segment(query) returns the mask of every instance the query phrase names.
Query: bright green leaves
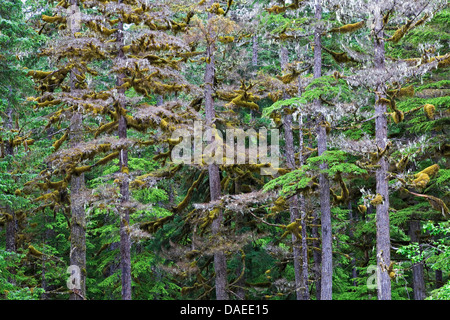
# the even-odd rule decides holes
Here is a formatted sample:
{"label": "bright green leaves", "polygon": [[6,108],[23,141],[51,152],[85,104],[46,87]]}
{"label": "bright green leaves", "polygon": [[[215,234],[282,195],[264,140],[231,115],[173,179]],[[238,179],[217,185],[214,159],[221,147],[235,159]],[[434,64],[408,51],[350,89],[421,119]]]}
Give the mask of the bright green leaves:
{"label": "bright green leaves", "polygon": [[262,117],[265,118],[270,118],[270,115],[274,112],[279,111],[287,107],[287,108],[291,108],[294,106],[299,106],[300,104],[304,104],[308,101],[303,97],[297,97],[293,98],[284,100],[280,100],[276,102],[269,107],[263,109],[263,112]]}
{"label": "bright green leaves", "polygon": [[279,189],[280,196],[284,197],[288,197],[294,195],[299,192],[303,191],[307,188],[312,188],[314,184],[312,177],[309,176],[306,171],[306,165],[300,169],[295,170],[286,174],[276,178],[264,185],[263,189],[265,192],[270,191],[275,189]]}
{"label": "bright green leaves", "polygon": [[310,103],[317,99],[328,100],[333,100],[348,101],[351,97],[351,91],[346,81],[342,79],[336,79],[332,76],[323,76],[312,80],[310,84],[305,88],[305,92],[302,94],[302,98],[306,99]]}
{"label": "bright green leaves", "polygon": [[298,169],[285,174],[270,181],[264,185],[263,189],[265,192],[278,189],[281,197],[288,197],[300,192],[303,192],[316,189],[317,185],[317,179],[313,176],[318,173],[319,173],[319,164],[324,163],[328,163],[328,169],[322,170],[320,172],[327,173],[330,175],[334,176],[338,174],[360,175],[367,174],[367,171],[350,162],[347,154],[342,151],[334,151],[330,150],[325,152],[320,156],[311,157],[307,159],[307,164]]}
{"label": "bright green leaves", "polygon": [[329,150],[324,152],[321,156],[317,156],[308,158],[307,162],[312,166],[310,167],[317,169],[319,168],[319,164],[324,163],[328,164],[328,169],[322,170],[323,173],[327,173],[331,175],[334,175],[338,173],[345,173],[355,175],[359,175],[366,174],[367,171],[348,161],[348,155],[344,151],[336,150]]}

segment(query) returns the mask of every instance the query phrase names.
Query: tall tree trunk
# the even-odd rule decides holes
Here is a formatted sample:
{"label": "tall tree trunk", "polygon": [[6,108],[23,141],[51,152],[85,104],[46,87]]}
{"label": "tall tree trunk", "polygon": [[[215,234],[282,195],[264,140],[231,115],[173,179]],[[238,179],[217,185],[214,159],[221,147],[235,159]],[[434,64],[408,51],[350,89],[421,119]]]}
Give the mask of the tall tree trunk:
{"label": "tall tree trunk", "polygon": [[316,288],[315,295],[317,300],[321,300],[321,259],[322,259],[320,246],[319,235],[319,229],[318,225],[320,225],[320,218],[318,215],[316,210],[313,210],[313,216],[312,223],[313,225],[311,229],[311,235],[314,240],[312,242],[312,251],[314,263],[314,272],[315,284]]}
{"label": "tall tree trunk", "polygon": [[[6,221],[6,242],[5,247],[6,251],[12,252],[16,252],[17,248],[16,240],[17,236],[17,221],[14,210],[11,206],[7,205],[5,209],[8,214]],[[7,132],[13,128],[13,120],[12,116],[13,110],[10,106],[6,110],[6,118],[4,121],[4,126]],[[11,140],[7,140],[5,143],[5,155],[14,157],[14,150],[13,145]]]}
{"label": "tall tree trunk", "polygon": [[[424,300],[426,297],[426,291],[424,277],[424,271],[423,264],[424,263],[420,262],[413,265],[412,270],[413,280],[413,284],[414,300]],[[409,232],[411,243],[420,243],[420,232],[421,230],[420,221],[416,220],[412,220],[410,223],[410,228]]]}
{"label": "tall tree trunk", "polygon": [[[76,288],[70,293],[69,300],[82,300],[86,295],[86,236],[85,232],[86,224],[84,205],[81,194],[85,186],[84,178],[84,174],[71,176],[70,185],[70,193],[71,225],[71,233],[70,265],[79,267],[79,280],[80,288]],[[70,120],[69,133],[69,143],[72,148],[82,141],[82,113],[75,112]],[[79,9],[77,0],[71,0],[68,15],[70,32],[72,36],[80,30],[78,19]],[[75,86],[77,70],[72,68],[70,79],[70,84],[71,90],[76,90]]]}
{"label": "tall tree trunk", "polygon": [[444,283],[443,280],[443,273],[441,269],[437,269],[439,270],[435,270],[435,289],[438,289],[442,287]]}
{"label": "tall tree trunk", "polygon": [[257,67],[258,63],[258,41],[256,33],[252,38],[252,65],[255,67]]}
{"label": "tall tree trunk", "polygon": [[[295,159],[294,143],[292,127],[293,125],[293,115],[289,112],[283,115],[283,125],[285,140],[285,155],[288,168],[293,170],[296,168]],[[304,296],[304,291],[307,290],[307,282],[306,287],[302,280],[301,271],[301,261],[300,240],[292,233],[293,256],[296,296],[297,300],[302,300]],[[288,200],[290,215],[290,223],[295,222],[299,217],[299,207],[298,196],[295,195]],[[280,55],[281,67],[283,71],[286,71],[288,60],[288,51],[286,46],[282,45],[280,49]],[[283,93],[283,99],[289,99],[290,97],[285,93]]]}
{"label": "tall tree trunk", "polygon": [[[119,155],[120,171],[123,176],[120,185],[120,192],[121,196],[120,201],[121,205],[119,209],[120,215],[120,251],[121,263],[122,285],[122,300],[131,300],[132,296],[131,279],[131,243],[129,225],[130,219],[127,204],[130,199],[128,168],[128,149],[122,148]],[[119,89],[119,104],[118,106],[120,113],[118,128],[118,135],[119,139],[127,139],[127,124],[126,119],[122,112],[125,108],[125,89]],[[118,55],[118,59],[124,59],[125,55],[122,47],[124,46],[123,29],[123,22],[119,21],[118,26],[117,41],[120,47]],[[117,74],[117,86],[119,87],[123,85],[125,76],[124,74]],[[123,3],[123,0],[118,0],[119,4]]]}
{"label": "tall tree trunk", "polygon": [[[348,204],[349,216],[349,220],[350,224],[348,233],[351,240],[352,238],[353,240],[353,230],[352,230],[354,223],[355,219],[353,215],[352,207],[352,203],[350,200]],[[354,253],[350,253],[350,255],[352,259],[351,263],[352,267],[352,272],[353,284],[356,288],[357,284],[356,279],[358,275],[356,267],[356,261]]]}
{"label": "tall tree trunk", "polygon": [[[215,72],[215,47],[214,40],[209,40],[207,44],[206,57],[206,68],[204,80],[205,84],[205,109],[206,127],[211,128],[215,118],[215,114],[214,101],[212,96]],[[216,300],[228,300],[227,285],[227,263],[225,253],[222,251],[215,251],[214,256],[215,282],[216,296]],[[221,191],[220,180],[220,174],[218,164],[213,163],[208,166],[210,194],[210,201],[219,200]],[[223,213],[220,209],[217,216],[212,223],[212,233],[215,237],[219,235],[222,224]],[[212,14],[208,12],[208,19],[211,20]],[[210,2],[211,6],[215,0],[211,0]],[[210,39],[215,38],[211,34]]]}
{"label": "tall tree trunk", "polygon": [[[378,288],[378,300],[391,300],[391,281],[387,269],[390,264],[390,239],[389,204],[388,181],[388,162],[386,154],[381,157],[378,164],[381,166],[376,170],[376,192],[382,196],[383,200],[382,204],[377,205],[376,210],[377,244]],[[377,0],[374,15],[374,40],[375,62],[374,66],[377,71],[381,73],[385,71],[385,49],[383,35],[383,16],[381,10],[381,0]],[[387,134],[387,127],[386,104],[377,102],[375,104],[375,127],[376,143],[379,148],[385,149],[388,141]],[[377,99],[384,97],[385,83],[378,83],[376,91],[382,94]]]}
{"label": "tall tree trunk", "polygon": [[[310,298],[309,290],[308,285],[309,276],[308,265],[308,255],[307,232],[307,216],[305,198],[301,192],[298,197],[300,208],[301,228],[302,227],[301,233],[302,237],[301,244],[302,278],[302,282],[305,288],[303,292],[302,300],[309,300]],[[304,159],[303,155],[304,149],[304,139],[303,130],[304,126],[303,121],[303,116],[301,112],[298,116],[299,128],[299,167],[302,167],[304,164]],[[299,98],[302,94],[302,77],[300,74],[298,77],[298,88],[297,95]],[[299,45],[297,48],[297,58],[300,62],[301,58],[301,54],[300,50],[301,46]]]}
{"label": "tall tree trunk", "polygon": [[[5,208],[7,215],[5,223],[6,227],[5,247],[6,251],[11,252],[17,252],[17,234],[18,224],[15,213],[14,209],[8,203]],[[6,110],[6,118],[4,121],[4,126],[6,131],[10,131],[13,127],[13,117],[12,119],[13,110],[10,106]],[[12,139],[8,139],[5,144],[5,156],[14,156],[14,148],[12,143]],[[16,284],[14,277],[8,278],[8,282],[14,285]],[[16,273],[14,266],[11,271],[12,275]],[[7,171],[12,171],[9,167]]]}
{"label": "tall tree trunk", "polygon": [[[321,296],[321,300],[332,300],[332,241],[331,218],[330,195],[329,179],[327,174],[321,172],[319,176],[320,202],[321,212],[322,246]],[[321,77],[322,59],[321,55],[322,51],[321,40],[322,26],[321,28],[322,12],[321,0],[315,0],[315,20],[317,24],[314,33],[314,79]],[[327,135],[324,115],[319,115],[318,124],[318,153],[320,157],[327,149]],[[325,170],[329,167],[324,163],[319,166],[320,170]],[[318,105],[320,101],[314,101]]]}
{"label": "tall tree trunk", "polygon": [[[310,296],[309,297],[308,281],[309,277],[308,266],[308,255],[307,232],[307,215],[304,196],[301,192],[298,196],[298,200],[300,207],[301,229],[302,227],[301,233],[302,237],[301,242],[301,254],[302,268],[301,267],[302,286],[305,288],[302,292],[302,300],[309,300]],[[303,122],[303,118],[301,112],[298,116],[299,126],[299,167],[302,167],[304,164],[303,151],[304,153]],[[298,86],[299,84],[298,95],[300,97],[302,93],[301,83],[302,85],[301,75],[298,78]]]}

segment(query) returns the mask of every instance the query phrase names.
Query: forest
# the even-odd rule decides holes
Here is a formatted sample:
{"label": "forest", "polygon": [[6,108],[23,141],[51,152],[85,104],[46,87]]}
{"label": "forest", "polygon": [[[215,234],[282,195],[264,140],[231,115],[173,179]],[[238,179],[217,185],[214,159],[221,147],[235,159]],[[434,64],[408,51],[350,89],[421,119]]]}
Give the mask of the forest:
{"label": "forest", "polygon": [[450,138],[450,8],[446,0],[2,0],[0,4],[0,300],[450,300]]}

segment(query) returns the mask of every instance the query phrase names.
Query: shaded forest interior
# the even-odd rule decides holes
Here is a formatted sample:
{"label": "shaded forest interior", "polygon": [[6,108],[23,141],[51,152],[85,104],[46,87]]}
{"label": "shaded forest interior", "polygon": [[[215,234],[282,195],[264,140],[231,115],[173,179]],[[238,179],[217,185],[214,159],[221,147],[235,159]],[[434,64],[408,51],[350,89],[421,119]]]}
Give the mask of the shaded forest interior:
{"label": "shaded forest interior", "polygon": [[450,226],[449,221],[450,165],[450,8],[445,0],[275,0],[186,0],[57,0],[2,0],[0,7],[0,300],[399,300],[450,300]]}

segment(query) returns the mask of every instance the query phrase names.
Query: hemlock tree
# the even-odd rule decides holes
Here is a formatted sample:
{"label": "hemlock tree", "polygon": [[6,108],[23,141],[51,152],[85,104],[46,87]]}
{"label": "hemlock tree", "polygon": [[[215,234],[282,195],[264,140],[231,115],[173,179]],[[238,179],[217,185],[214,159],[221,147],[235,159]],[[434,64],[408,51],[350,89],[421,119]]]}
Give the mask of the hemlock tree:
{"label": "hemlock tree", "polygon": [[[346,1],[340,4],[339,14],[352,8],[354,14],[364,21],[370,29],[373,43],[373,52],[367,57],[344,46],[344,52],[338,53],[326,50],[336,61],[347,62],[357,61],[359,62],[368,61],[371,65],[363,71],[359,71],[357,76],[349,76],[349,84],[354,85],[364,85],[375,94],[375,116],[375,137],[376,151],[373,155],[369,168],[375,169],[376,183],[376,195],[372,196],[371,205],[376,206],[378,287],[378,299],[383,300],[391,300],[391,270],[392,272],[389,214],[389,166],[388,157],[392,143],[388,139],[387,105],[391,107],[391,115],[395,123],[403,121],[404,113],[396,108],[394,98],[403,95],[408,95],[408,90],[400,88],[405,78],[423,74],[432,67],[425,61],[424,65],[412,67],[399,63],[391,63],[388,68],[385,52],[386,41],[396,43],[409,31],[423,24],[435,9],[439,7],[441,1],[405,2],[399,3],[387,1],[377,1],[372,4],[362,1]],[[405,16],[410,17],[405,24],[396,30],[392,36],[388,36],[386,28],[392,16],[402,20]],[[349,24],[335,28],[329,31],[339,34],[353,33],[363,27],[365,23],[361,22]],[[396,85],[398,86],[397,91],[389,89]]]}
{"label": "hemlock tree", "polygon": [[[57,24],[61,30],[70,25],[68,38],[59,41],[66,41],[65,46],[47,48],[43,53],[57,57],[56,61],[66,64],[56,72],[30,71],[29,74],[40,84],[39,89],[44,95],[36,99],[39,107],[60,106],[59,110],[51,115],[50,124],[68,117],[72,121],[63,136],[54,143],[55,150],[59,148],[68,137],[78,142],[70,148],[54,154],[49,160],[52,164],[52,170],[44,171],[36,180],[43,179],[47,181],[39,187],[56,189],[53,193],[46,194],[35,200],[47,201],[49,206],[58,201],[58,197],[62,198],[69,181],[73,181],[76,187],[71,193],[78,196],[71,201],[72,209],[80,214],[72,213],[71,225],[77,224],[83,231],[74,231],[72,241],[76,242],[72,251],[83,247],[83,234],[86,224],[83,220],[84,204],[94,202],[84,194],[78,194],[75,190],[80,190],[84,173],[119,158],[120,170],[115,181],[119,186],[120,192],[118,209],[120,225],[120,235],[122,275],[122,299],[131,300],[130,224],[129,215],[134,205],[130,197],[130,185],[138,186],[146,183],[139,179],[131,180],[128,164],[128,149],[134,145],[149,145],[148,141],[127,139],[127,129],[131,128],[139,132],[146,132],[148,128],[160,128],[168,134],[174,129],[164,120],[176,116],[169,108],[178,108],[177,104],[170,104],[155,108],[144,101],[152,98],[151,94],[161,94],[187,90],[188,86],[179,75],[174,72],[181,60],[173,60],[184,47],[183,42],[172,35],[162,35],[170,31],[179,32],[184,30],[189,18],[182,24],[163,25],[165,19],[169,19],[170,10],[168,6],[151,6],[145,2],[135,1],[124,3],[120,2],[107,4],[99,2],[84,3],[82,13],[77,10],[76,3],[61,3],[55,8],[59,14],[52,16],[42,16],[45,22]],[[82,113],[87,119],[94,115],[109,116],[113,121],[103,124],[94,131],[93,140],[81,143],[76,137],[80,134]],[[112,72],[117,75],[116,83],[107,82],[100,85],[104,89],[99,91],[95,86],[101,73],[96,71],[94,65],[97,60],[110,65]],[[143,25],[151,30],[147,32],[132,28],[127,31],[136,39],[126,46],[124,24]],[[126,106],[139,106],[141,112],[135,118],[127,113]],[[133,89],[142,98],[129,98],[124,95],[128,89]],[[104,157],[91,164],[79,166],[82,162],[91,161],[100,153],[107,153]],[[118,129],[118,140],[111,137],[96,138],[103,134],[113,132]],[[50,182],[50,177],[58,174],[66,175],[60,182]],[[87,72],[91,75],[94,81],[87,81]],[[69,16],[62,15],[67,7],[69,11]],[[81,266],[81,271],[85,273],[86,269]],[[166,56],[156,56],[155,52]]]}
{"label": "hemlock tree", "polygon": [[[251,3],[239,1],[57,1],[29,0],[24,8],[18,0],[1,3],[0,69],[0,148],[0,298],[11,299],[332,299],[449,299],[448,272],[448,155],[449,55],[448,32],[449,14],[446,1],[367,1],[363,0],[259,1]],[[283,156],[279,162],[246,164],[232,162],[253,157],[264,137],[261,127],[281,130]],[[213,134],[192,142],[193,121],[206,121]],[[32,57],[27,56],[41,33],[52,39]],[[222,137],[219,132],[228,129],[247,131],[244,136]],[[249,148],[229,159],[226,151],[243,145]],[[27,33],[21,9],[37,32]],[[205,159],[222,157],[223,163],[212,164]],[[379,275],[374,287],[368,286],[376,270]],[[224,149],[212,149],[212,138]],[[261,174],[270,165],[270,175]],[[24,64],[34,70],[20,70]],[[276,138],[275,130],[267,138]],[[30,86],[34,78],[35,92]]]}

